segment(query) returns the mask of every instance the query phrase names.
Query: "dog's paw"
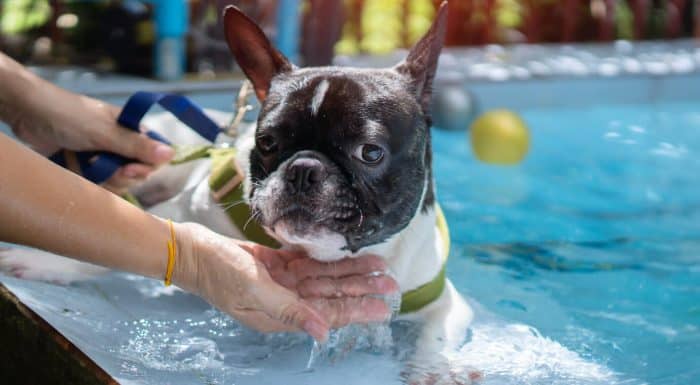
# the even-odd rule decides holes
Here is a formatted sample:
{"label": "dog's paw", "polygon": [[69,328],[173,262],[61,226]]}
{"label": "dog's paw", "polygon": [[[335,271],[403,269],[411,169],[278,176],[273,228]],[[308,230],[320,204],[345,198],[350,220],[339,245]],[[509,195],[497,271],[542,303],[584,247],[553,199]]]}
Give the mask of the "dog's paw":
{"label": "dog's paw", "polygon": [[445,373],[425,373],[419,376],[413,376],[407,383],[411,385],[471,385],[478,384],[478,382],[482,377],[481,373],[477,371],[472,371],[467,373],[457,373],[453,372]]}
{"label": "dog's paw", "polygon": [[472,385],[477,384],[483,377],[482,373],[472,368],[462,366],[452,363],[443,362],[437,365],[435,363],[429,364],[408,364],[402,374],[402,377],[408,385]]}
{"label": "dog's paw", "polygon": [[43,281],[58,284],[66,285],[76,281],[82,281],[94,278],[96,276],[105,273],[108,269],[94,265],[74,260],[39,250],[22,248],[0,248],[0,271],[10,276],[23,279]]}

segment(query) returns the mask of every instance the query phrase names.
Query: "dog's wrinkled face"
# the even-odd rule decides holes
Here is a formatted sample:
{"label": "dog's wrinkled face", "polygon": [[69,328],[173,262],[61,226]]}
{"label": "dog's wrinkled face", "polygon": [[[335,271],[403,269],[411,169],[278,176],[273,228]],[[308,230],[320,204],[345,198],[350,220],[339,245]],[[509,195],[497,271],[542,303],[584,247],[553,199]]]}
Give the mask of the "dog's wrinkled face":
{"label": "dog's wrinkled face", "polygon": [[406,61],[391,69],[376,70],[346,69],[332,67],[297,69],[272,47],[257,26],[233,6],[224,12],[228,43],[240,65],[253,84],[262,106],[255,135],[255,146],[250,155],[250,203],[258,221],[285,244],[304,248],[315,258],[328,261],[342,258],[364,247],[381,242],[404,229],[422,206],[432,205],[431,162],[428,110],[431,85],[444,32],[445,12],[442,8],[434,27],[412,50]]}
{"label": "dog's wrinkled face", "polygon": [[259,220],[284,241],[319,241],[316,237],[324,235],[347,253],[368,245],[379,243],[405,227],[414,215],[426,188],[427,124],[418,105],[399,74],[388,71],[342,71],[328,69],[299,71],[276,79],[273,83],[260,115],[256,137],[256,149],[251,153],[250,174],[253,185],[251,196],[252,211],[261,213]]}

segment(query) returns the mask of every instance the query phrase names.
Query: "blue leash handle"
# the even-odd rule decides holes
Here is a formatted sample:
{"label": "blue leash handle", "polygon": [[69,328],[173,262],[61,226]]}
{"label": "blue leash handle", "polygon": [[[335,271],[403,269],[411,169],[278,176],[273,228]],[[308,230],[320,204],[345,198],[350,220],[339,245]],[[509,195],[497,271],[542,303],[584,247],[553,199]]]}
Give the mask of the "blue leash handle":
{"label": "blue leash handle", "polygon": [[[203,111],[186,97],[180,95],[155,93],[139,91],[131,96],[120,113],[117,123],[128,129],[139,132],[140,122],[153,105],[157,103],[208,141],[213,142],[221,131],[218,125],[205,115]],[[121,167],[129,163],[138,163],[138,160],[131,159],[112,153],[100,151],[83,151],[75,154],[83,176],[93,182],[99,184],[107,180]],[[57,164],[66,167],[65,151],[61,150],[48,158]],[[154,131],[147,131],[146,136],[169,145],[169,141]]]}

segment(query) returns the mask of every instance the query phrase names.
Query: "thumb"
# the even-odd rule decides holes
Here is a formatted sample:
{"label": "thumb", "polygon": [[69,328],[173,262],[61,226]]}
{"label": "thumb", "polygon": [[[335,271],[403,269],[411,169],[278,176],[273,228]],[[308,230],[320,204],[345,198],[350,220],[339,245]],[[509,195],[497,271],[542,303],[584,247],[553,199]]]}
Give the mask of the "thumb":
{"label": "thumb", "polygon": [[287,289],[271,281],[270,293],[267,296],[266,301],[263,301],[263,311],[272,318],[277,320],[286,325],[293,326],[308,333],[319,342],[323,342],[327,339],[330,328],[326,320],[309,304]]}
{"label": "thumb", "polygon": [[170,161],[174,155],[174,150],[169,146],[150,138],[144,134],[125,129],[122,127],[118,127],[107,141],[105,150],[116,153],[129,158],[136,159],[146,164],[157,165]]}

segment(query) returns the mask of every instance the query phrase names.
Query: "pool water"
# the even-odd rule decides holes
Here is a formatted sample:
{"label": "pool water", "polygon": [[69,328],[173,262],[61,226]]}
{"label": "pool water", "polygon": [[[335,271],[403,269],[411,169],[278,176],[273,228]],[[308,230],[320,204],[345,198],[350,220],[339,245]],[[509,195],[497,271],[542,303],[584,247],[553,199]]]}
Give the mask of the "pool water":
{"label": "pool water", "polygon": [[[526,161],[515,167],[490,166],[476,161],[469,149],[466,132],[434,131],[434,162],[439,200],[450,224],[453,246],[448,266],[448,277],[475,308],[476,317],[464,346],[452,359],[483,372],[483,384],[700,384],[700,131],[700,103],[674,103],[519,109],[531,132],[532,145]],[[96,280],[65,287],[4,277],[0,280],[122,384],[403,384],[401,357],[407,329],[396,326],[392,332],[395,345],[352,352],[338,359],[320,360],[307,371],[312,344],[307,337],[283,335],[263,336],[247,331],[197,298],[151,280],[114,272]]]}
{"label": "pool water", "polygon": [[544,336],[558,342],[570,350],[617,373],[620,381],[655,384],[688,384],[700,382],[700,102],[679,102],[566,108],[528,108],[520,111],[531,132],[531,151],[523,163],[514,167],[491,166],[474,160],[464,132],[434,132],[435,164],[438,194],[450,226],[454,244],[447,274],[462,292],[502,318],[534,326]]}

